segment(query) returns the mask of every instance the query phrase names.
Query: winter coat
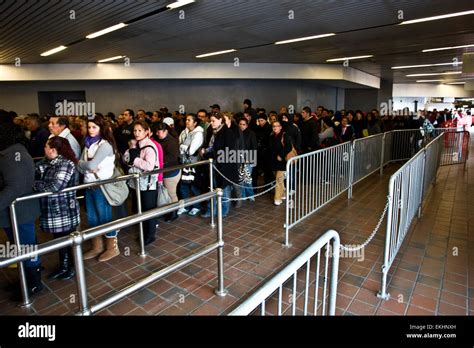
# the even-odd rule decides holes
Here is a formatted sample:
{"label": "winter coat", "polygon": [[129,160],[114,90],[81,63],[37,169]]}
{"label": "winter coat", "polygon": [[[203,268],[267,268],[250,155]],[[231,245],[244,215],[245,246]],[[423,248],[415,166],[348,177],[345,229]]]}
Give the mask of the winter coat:
{"label": "winter coat", "polygon": [[[158,141],[161,145],[163,150],[164,160],[164,168],[176,166],[180,163],[178,162],[179,154],[179,144],[178,139],[168,134],[166,138],[162,139],[158,139]],[[170,178],[175,176],[179,174],[179,170],[175,170],[177,171],[167,172],[164,174],[164,178]]]}
{"label": "winter coat", "polygon": [[[217,168],[227,179],[223,178],[218,172],[215,176],[217,187],[224,188],[234,183],[238,183],[239,179],[238,170],[239,166],[238,159],[235,155],[237,151],[237,139],[233,130],[224,125],[215,135],[213,146],[210,152],[208,152],[208,157],[214,159],[214,163]],[[234,158],[231,157],[227,158],[226,154],[232,155],[234,152]]]}
{"label": "winter coat", "polygon": [[[138,146],[140,149],[140,155],[134,159],[133,164],[129,169],[129,173],[139,173],[152,171],[160,169],[160,162],[158,149],[153,141],[147,137],[138,142]],[[156,190],[157,186],[158,174],[151,174],[153,175],[145,176],[140,178],[140,191]],[[131,141],[130,149],[126,151],[123,158],[125,163],[128,163],[130,159],[130,150],[137,147],[137,142],[135,139]],[[136,189],[135,184],[135,180],[131,180],[127,183],[131,188]]]}
{"label": "winter coat", "polygon": [[[114,175],[115,159],[115,154],[112,145],[106,140],[103,139],[92,144],[89,148],[85,147],[77,166],[80,173],[84,174],[84,183],[89,183],[109,179]],[[98,169],[96,173],[91,172]]]}
{"label": "winter coat", "polygon": [[189,157],[192,163],[196,163],[199,159],[198,150],[202,147],[204,140],[204,129],[200,126],[198,126],[191,131],[190,132],[187,128],[182,131],[179,137],[180,151],[180,155]]}
{"label": "winter coat", "polygon": [[301,134],[302,142],[301,149],[303,153],[307,153],[315,151],[319,148],[318,128],[317,121],[312,117],[306,120],[303,120],[301,128]]}
{"label": "winter coat", "polygon": [[[75,230],[80,222],[80,206],[76,199],[76,191],[56,194],[40,198],[40,205],[41,209],[40,224],[42,230],[46,232],[57,233],[69,232]],[[43,159],[36,164],[36,180],[33,185],[34,192],[54,192],[62,190],[75,185],[76,171],[75,164],[71,161],[60,155],[52,160]]]}
{"label": "winter coat", "polygon": [[[0,227],[11,228],[10,209],[10,204],[16,199],[20,197],[34,194],[32,187],[34,180],[34,162],[24,146],[20,144],[15,144],[0,152]],[[39,199],[34,199],[16,203],[16,213],[18,224],[33,223],[40,214]]]}
{"label": "winter coat", "polygon": [[[276,136],[273,132],[270,136],[270,150],[272,169],[274,171],[286,171],[286,165],[287,161],[285,159],[286,155],[290,152],[292,148],[292,144],[291,139],[287,134],[282,131]],[[277,156],[281,157],[281,161],[278,160]]]}

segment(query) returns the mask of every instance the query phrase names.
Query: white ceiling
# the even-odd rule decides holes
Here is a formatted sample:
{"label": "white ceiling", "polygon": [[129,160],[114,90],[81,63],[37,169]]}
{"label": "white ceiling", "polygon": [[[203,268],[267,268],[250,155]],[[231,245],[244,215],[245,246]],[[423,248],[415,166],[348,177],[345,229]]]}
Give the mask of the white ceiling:
{"label": "white ceiling", "polygon": [[[122,22],[126,22],[162,9],[174,1],[152,0],[0,0],[0,64],[13,64],[18,56],[23,64],[88,63],[118,55],[126,55],[133,62],[234,62],[235,56],[242,62],[269,63],[304,63],[321,64],[332,58],[372,54],[372,58],[357,62],[351,61],[350,66],[396,83],[413,82],[417,79],[438,79],[439,77],[413,78],[404,76],[409,73],[442,72],[462,69],[451,66],[413,69],[393,72],[391,66],[450,62],[455,58],[462,62],[462,52],[473,52],[474,48],[422,53],[422,49],[447,46],[474,44],[474,15],[400,26],[399,11],[403,11],[404,20],[414,19],[474,9],[473,0],[400,0],[396,1],[368,0],[303,0],[297,1],[275,0],[201,0],[176,10],[164,11],[135,22],[124,28],[92,40],[83,38],[88,34]],[[338,34],[332,37],[284,45],[272,45],[276,41],[332,32]],[[200,59],[196,55],[232,48],[238,51],[233,53]],[[48,57],[41,57],[40,53],[61,45],[69,45],[68,49]],[[179,10],[184,10],[185,19],[179,19]],[[76,20],[70,19],[70,10],[75,11]],[[295,19],[289,19],[289,11],[293,11]],[[474,78],[473,73],[462,77]]]}

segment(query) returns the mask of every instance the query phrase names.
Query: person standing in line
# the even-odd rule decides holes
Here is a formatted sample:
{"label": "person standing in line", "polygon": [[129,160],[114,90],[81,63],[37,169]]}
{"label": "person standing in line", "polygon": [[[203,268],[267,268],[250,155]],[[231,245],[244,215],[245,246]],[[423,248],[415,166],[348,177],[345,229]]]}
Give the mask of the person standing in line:
{"label": "person standing in line", "polygon": [[[0,227],[4,229],[6,233],[10,243],[14,242],[10,210],[11,203],[19,197],[33,194],[33,186],[35,169],[33,160],[27,151],[26,146],[27,140],[24,136],[23,130],[18,126],[11,123],[3,123],[0,128]],[[35,220],[40,214],[38,199],[19,202],[16,207],[16,215],[18,223],[19,241],[21,246],[27,250],[32,249],[37,247],[37,243],[35,231]],[[43,284],[41,280],[41,262],[39,256],[25,261],[24,260],[27,289],[29,296],[39,293],[43,288]],[[6,290],[15,292],[11,300],[19,301],[22,299],[19,280],[7,286]]]}
{"label": "person standing in line", "polygon": [[286,167],[286,162],[285,158],[287,154],[291,151],[292,147],[291,138],[287,134],[282,131],[282,126],[279,121],[275,121],[272,125],[273,132],[270,136],[270,150],[272,165],[272,169],[275,173],[276,179],[276,185],[274,199],[274,205],[281,205],[284,194],[285,187],[284,183]]}
{"label": "person standing in line", "polygon": [[[55,136],[47,141],[44,150],[45,158],[36,164],[36,179],[33,185],[33,190],[37,192],[56,192],[76,185],[76,166],[77,160],[67,140],[61,137]],[[64,192],[40,198],[41,215],[40,220],[41,229],[45,232],[52,233],[54,238],[59,238],[66,236],[75,231],[80,222],[80,210],[75,191]],[[59,268],[48,276],[51,279],[70,279],[75,275],[72,251],[72,247],[68,247],[59,250]]]}
{"label": "person standing in line", "polygon": [[[110,128],[103,117],[97,116],[93,119],[88,121],[88,134],[85,140],[85,146],[80,160],[77,165],[78,169],[84,176],[84,183],[89,183],[109,179],[113,176],[114,172],[116,153],[116,145]],[[108,202],[100,186],[86,189],[85,195],[86,201],[87,220],[90,227],[98,226],[112,221],[112,207]],[[107,261],[121,254],[118,247],[117,231],[113,231],[106,234],[106,245],[104,250],[103,236],[99,236],[92,239],[92,249],[84,254],[84,260],[91,259],[99,256],[99,262]]]}
{"label": "person standing in line", "polygon": [[[123,160],[129,167],[129,173],[140,173],[153,171],[160,168],[160,163],[159,152],[155,144],[149,137],[150,128],[147,122],[143,120],[139,120],[134,123],[134,140],[131,140],[130,149],[125,152]],[[129,185],[132,189],[133,204],[132,209],[137,213],[136,198],[139,193],[140,195],[143,212],[156,208],[157,204],[157,187],[159,174],[153,174],[147,176],[141,177],[137,188],[134,180],[129,180]],[[144,236],[144,244],[148,245],[152,243],[156,240],[156,235],[157,218],[153,218],[143,222]]]}

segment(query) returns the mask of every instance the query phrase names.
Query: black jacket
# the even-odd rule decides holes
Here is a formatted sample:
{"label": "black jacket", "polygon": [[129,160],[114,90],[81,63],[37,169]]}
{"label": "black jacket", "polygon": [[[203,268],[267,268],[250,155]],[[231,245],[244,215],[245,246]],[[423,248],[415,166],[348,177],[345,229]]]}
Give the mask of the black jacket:
{"label": "black jacket", "polygon": [[301,154],[301,148],[302,142],[301,133],[298,127],[295,125],[289,122],[281,121],[282,127],[283,132],[286,132],[291,139],[293,145],[299,154],[300,152]]}
{"label": "black jacket", "polygon": [[36,130],[31,132],[30,141],[29,139],[28,146],[28,151],[33,158],[42,157],[44,157],[44,148],[50,134],[48,130],[42,127],[40,127]]}
{"label": "black jacket", "polygon": [[[212,150],[209,154],[209,158],[213,158],[216,167],[228,180],[223,178],[219,173],[215,173],[216,183],[218,188],[223,188],[233,184],[227,180],[237,183],[239,178],[238,171],[239,165],[236,157],[237,143],[236,133],[225,125],[216,133]],[[232,158],[232,153],[234,154],[234,158]]]}
{"label": "black jacket", "polygon": [[269,146],[269,137],[272,131],[272,128],[268,122],[266,122],[264,126],[257,126],[255,129],[256,138],[257,142],[257,150],[259,151],[266,150]]}
{"label": "black jacket", "polygon": [[[11,227],[10,210],[10,204],[19,197],[34,194],[33,189],[33,184],[35,177],[35,166],[32,158],[23,145],[15,144],[0,152],[0,227]],[[21,202],[16,205],[16,212],[18,224],[34,222],[36,218],[40,215],[40,208],[38,199]]]}
{"label": "black jacket", "polygon": [[[286,165],[287,161],[285,159],[286,155],[291,151],[292,146],[291,142],[291,138],[285,133],[282,130],[278,135],[270,134],[270,147],[269,149],[271,158],[272,170],[275,171],[286,171]],[[278,156],[283,160],[279,161],[277,157]]]}
{"label": "black jacket", "polygon": [[[162,139],[156,139],[162,147],[163,151],[164,163],[163,167],[168,168],[174,166],[176,166],[180,163],[178,162],[179,156],[179,144],[178,139],[174,137],[169,133],[166,138]],[[176,176],[180,171],[174,171],[172,172],[168,172],[164,173],[164,178],[168,178]]]}
{"label": "black jacket", "polygon": [[319,146],[318,126],[316,120],[312,117],[307,120],[303,120],[301,130],[302,143],[301,147],[303,153],[308,153],[317,150]]}

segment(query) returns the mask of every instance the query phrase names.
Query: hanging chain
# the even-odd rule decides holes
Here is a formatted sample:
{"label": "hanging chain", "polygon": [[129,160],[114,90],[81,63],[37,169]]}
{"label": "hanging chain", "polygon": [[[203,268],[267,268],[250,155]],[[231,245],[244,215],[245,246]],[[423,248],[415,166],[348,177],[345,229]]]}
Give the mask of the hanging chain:
{"label": "hanging chain", "polygon": [[387,202],[386,204],[383,212],[373,232],[363,244],[356,247],[347,247],[341,244],[340,248],[343,250],[348,251],[357,251],[363,248],[369,244],[374,237],[378,231],[387,212],[389,206],[390,200],[390,196],[387,196]]}

